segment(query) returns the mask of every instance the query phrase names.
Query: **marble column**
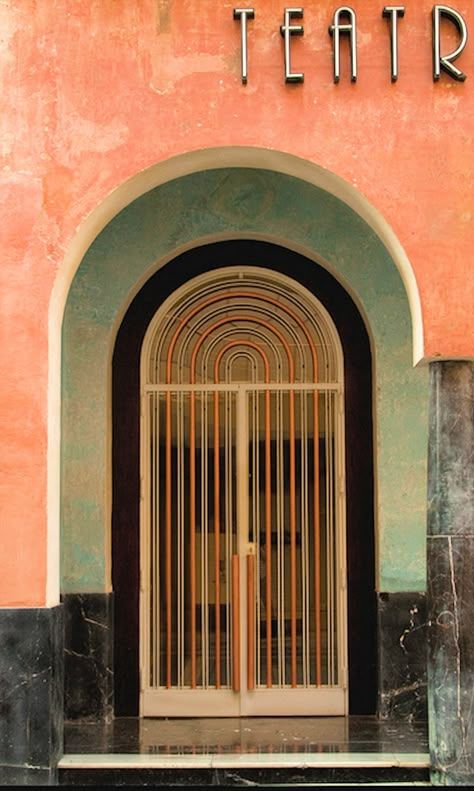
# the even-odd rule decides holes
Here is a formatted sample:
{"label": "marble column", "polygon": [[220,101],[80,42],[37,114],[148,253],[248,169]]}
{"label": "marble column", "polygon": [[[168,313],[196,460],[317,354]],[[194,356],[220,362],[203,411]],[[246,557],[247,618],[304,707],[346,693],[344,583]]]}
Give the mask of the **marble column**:
{"label": "marble column", "polygon": [[430,365],[430,409],[428,491],[428,532],[427,541],[429,641],[428,664],[428,691],[429,735],[433,785],[474,785],[474,734],[472,710],[474,690],[474,363],[466,361],[440,361]]}

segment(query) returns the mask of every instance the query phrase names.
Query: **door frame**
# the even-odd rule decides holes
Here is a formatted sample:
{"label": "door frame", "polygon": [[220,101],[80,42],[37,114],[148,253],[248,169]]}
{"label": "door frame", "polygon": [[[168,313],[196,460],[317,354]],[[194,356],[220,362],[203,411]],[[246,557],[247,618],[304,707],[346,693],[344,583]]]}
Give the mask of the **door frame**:
{"label": "door frame", "polygon": [[310,290],[331,314],[340,336],[344,354],[344,375],[346,386],[345,432],[346,440],[348,613],[350,713],[369,714],[375,712],[377,691],[375,637],[375,553],[374,540],[372,386],[370,343],[364,323],[354,302],[342,287],[326,270],[303,256],[278,245],[264,242],[237,240],[216,243],[195,248],[179,256],[153,275],[133,300],[118,331],[113,360],[113,518],[112,545],[113,583],[115,598],[115,708],[118,715],[136,716],[138,712],[139,680],[138,676],[139,548],[139,428],[140,348],[148,324],[162,301],[187,279],[204,271],[226,265],[241,265],[243,256],[250,256],[262,266],[286,273]]}

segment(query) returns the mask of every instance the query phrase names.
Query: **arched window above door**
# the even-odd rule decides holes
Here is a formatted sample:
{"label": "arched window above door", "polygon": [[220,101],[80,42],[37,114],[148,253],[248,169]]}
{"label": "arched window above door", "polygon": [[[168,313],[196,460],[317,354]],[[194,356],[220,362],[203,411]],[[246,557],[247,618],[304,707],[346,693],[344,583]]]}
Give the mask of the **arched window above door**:
{"label": "arched window above door", "polygon": [[307,382],[338,382],[341,376],[342,364],[339,341],[331,319],[321,304],[301,286],[283,275],[254,267],[233,267],[201,276],[182,288],[165,302],[152,321],[145,340],[143,354],[144,366],[143,374],[148,384],[190,384],[233,381],[302,383]]}

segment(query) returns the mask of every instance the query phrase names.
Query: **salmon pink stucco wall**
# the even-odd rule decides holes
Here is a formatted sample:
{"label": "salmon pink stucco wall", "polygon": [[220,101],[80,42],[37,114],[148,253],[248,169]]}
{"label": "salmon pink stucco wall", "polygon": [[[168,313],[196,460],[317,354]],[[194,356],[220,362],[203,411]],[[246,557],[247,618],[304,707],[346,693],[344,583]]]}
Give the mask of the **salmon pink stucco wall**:
{"label": "salmon pink stucco wall", "polygon": [[[48,318],[52,289],[78,229],[116,188],[144,169],[185,152],[219,146],[255,146],[287,152],[326,168],[360,191],[394,230],[413,268],[421,300],[426,357],[473,357],[474,275],[470,260],[474,242],[472,145],[474,129],[474,43],[469,43],[456,63],[468,76],[462,83],[443,74],[436,84],[432,78],[431,1],[407,2],[405,17],[399,21],[399,80],[391,83],[389,30],[379,0],[353,0],[358,22],[358,80],[350,83],[346,47],[340,84],[332,80],[332,40],[327,31],[337,3],[323,0],[304,2],[304,35],[292,38],[292,69],[305,72],[305,84],[289,85],[284,83],[283,40],[280,33],[285,3],[279,0],[254,0],[255,19],[249,22],[249,80],[244,86],[240,77],[240,29],[229,0],[27,0],[7,0],[0,5],[2,244],[0,329],[1,489],[0,605],[43,605],[47,600],[48,515],[47,508],[48,396]],[[466,0],[452,3],[474,31],[474,6]],[[448,23],[443,24],[443,46],[449,52],[457,46],[454,28]]]}

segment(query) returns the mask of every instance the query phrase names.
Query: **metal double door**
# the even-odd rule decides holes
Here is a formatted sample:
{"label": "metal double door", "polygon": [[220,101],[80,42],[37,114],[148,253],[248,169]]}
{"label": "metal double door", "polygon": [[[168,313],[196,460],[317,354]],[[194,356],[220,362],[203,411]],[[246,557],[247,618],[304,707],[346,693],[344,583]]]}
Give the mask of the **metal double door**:
{"label": "metal double door", "polygon": [[141,561],[141,716],[342,715],[347,710],[346,633],[342,397],[339,385],[261,385],[244,383],[206,386],[147,386],[144,393],[142,446]]}

